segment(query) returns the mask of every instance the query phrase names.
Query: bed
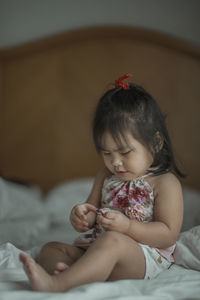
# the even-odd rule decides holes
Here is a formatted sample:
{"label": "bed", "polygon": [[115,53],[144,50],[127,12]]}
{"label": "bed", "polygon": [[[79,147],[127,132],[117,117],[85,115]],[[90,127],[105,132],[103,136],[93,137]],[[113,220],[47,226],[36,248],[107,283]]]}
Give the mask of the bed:
{"label": "bed", "polygon": [[[98,27],[79,29],[0,51],[0,222],[0,299],[12,300],[21,299],[137,299],[200,299],[200,183],[199,178],[200,160],[199,156],[200,148],[199,130],[200,126],[200,91],[199,87],[200,69],[200,47],[166,34],[143,29],[113,26],[115,27]],[[126,280],[109,283],[95,283],[75,288],[64,294],[59,293],[55,294],[32,292],[18,257],[19,252],[23,251],[35,257],[43,244],[52,240],[72,242],[76,236],[68,220],[69,214],[73,204],[84,202],[89,193],[95,174],[102,165],[101,161],[94,148],[91,137],[91,124],[93,112],[98,99],[112,84],[117,77],[128,72],[134,73],[133,80],[147,89],[157,99],[168,116],[168,125],[180,169],[188,175],[182,180],[185,209],[184,221],[175,252],[175,264],[152,281],[136,280]]]}

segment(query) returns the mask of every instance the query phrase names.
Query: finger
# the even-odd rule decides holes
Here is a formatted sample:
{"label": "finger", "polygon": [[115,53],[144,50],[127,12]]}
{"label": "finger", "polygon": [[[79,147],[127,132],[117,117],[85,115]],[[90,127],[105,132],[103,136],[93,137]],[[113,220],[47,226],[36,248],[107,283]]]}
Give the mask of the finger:
{"label": "finger", "polygon": [[83,215],[82,216],[78,217],[80,216],[75,216],[74,218],[74,222],[75,222],[80,225],[83,225],[88,226],[87,217]]}
{"label": "finger", "polygon": [[81,228],[82,227],[87,227],[87,228],[89,227],[89,223],[87,221],[83,220],[76,216],[74,216],[71,220],[71,224],[74,226]]}
{"label": "finger", "polygon": [[105,215],[106,218],[110,219],[114,219],[115,215],[115,212],[107,212]]}
{"label": "finger", "polygon": [[86,220],[86,216],[84,210],[85,209],[78,207],[80,208],[77,208],[74,212],[75,216],[79,218],[79,219]]}
{"label": "finger", "polygon": [[72,222],[79,224],[81,224],[84,220],[80,218],[80,217],[75,214],[74,214],[71,219]]}
{"label": "finger", "polygon": [[71,220],[71,224],[75,227],[80,228],[84,228],[82,227],[88,228],[89,225],[88,222],[80,220],[79,218],[76,218]]}
{"label": "finger", "polygon": [[73,210],[72,210],[74,214],[78,215],[79,214],[82,212],[82,208],[83,204],[79,204],[79,205],[74,206]]}
{"label": "finger", "polygon": [[87,232],[89,229],[90,228],[85,226],[81,229],[82,231],[83,232]]}
{"label": "finger", "polygon": [[97,208],[93,205],[89,203],[85,203],[85,207],[87,210],[87,212],[92,211],[92,212],[96,213]]}
{"label": "finger", "polygon": [[107,217],[99,216],[97,218],[97,222],[104,227],[105,226],[110,226],[112,222],[111,219],[105,218]]}
{"label": "finger", "polygon": [[90,229],[88,227],[82,226],[80,227],[78,227],[77,230],[79,232],[86,232]]}
{"label": "finger", "polygon": [[108,211],[109,212],[106,212],[98,214],[98,216],[101,216],[106,218],[113,219],[115,218],[115,216],[112,212]]}
{"label": "finger", "polygon": [[76,231],[81,232],[85,232],[89,230],[89,227],[87,226],[77,225],[76,223],[72,223],[72,225],[75,229]]}
{"label": "finger", "polygon": [[85,220],[87,219],[87,216],[86,216],[88,212],[92,211],[92,212],[96,213],[97,208],[93,205],[88,203],[85,203],[85,204],[77,206],[74,212],[76,216],[78,216],[80,219]]}

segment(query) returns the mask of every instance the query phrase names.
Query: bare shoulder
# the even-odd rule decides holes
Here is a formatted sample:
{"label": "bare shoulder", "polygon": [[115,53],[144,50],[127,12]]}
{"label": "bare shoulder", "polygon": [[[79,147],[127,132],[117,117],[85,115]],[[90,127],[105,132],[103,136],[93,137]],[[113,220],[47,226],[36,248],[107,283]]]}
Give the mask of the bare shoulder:
{"label": "bare shoulder", "polygon": [[166,191],[171,192],[169,191],[173,192],[175,190],[180,192],[181,194],[182,192],[182,188],[181,184],[179,180],[173,173],[169,172],[161,175],[155,176],[153,176],[148,178],[148,181],[152,188],[154,192],[154,195],[155,197],[162,192]]}
{"label": "bare shoulder", "polygon": [[154,193],[155,205],[156,209],[160,212],[161,211],[164,213],[168,211],[171,215],[173,215],[172,211],[177,211],[176,218],[179,213],[180,219],[181,220],[183,213],[183,203],[182,188],[181,184],[179,180],[174,174],[169,172],[170,173],[163,174],[155,177],[154,180]]}
{"label": "bare shoulder", "polygon": [[169,172],[158,176],[152,176],[150,185],[151,184],[153,188],[154,198],[154,203],[156,211],[159,211],[159,215],[160,214],[161,209],[164,214],[168,211],[168,212],[173,211],[179,212],[181,218],[183,214],[183,201],[182,188],[181,184],[179,180],[173,173]]}
{"label": "bare shoulder", "polygon": [[181,184],[179,180],[173,173],[169,172],[158,176],[157,177],[155,181],[155,186],[157,189],[162,188],[168,187],[169,188],[176,188],[181,189]]}

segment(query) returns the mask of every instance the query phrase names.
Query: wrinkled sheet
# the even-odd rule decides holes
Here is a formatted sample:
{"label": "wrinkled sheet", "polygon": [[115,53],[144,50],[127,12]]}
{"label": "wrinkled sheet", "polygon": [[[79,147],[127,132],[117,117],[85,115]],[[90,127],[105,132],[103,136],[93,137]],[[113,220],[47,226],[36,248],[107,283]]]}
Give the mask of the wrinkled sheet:
{"label": "wrinkled sheet", "polygon": [[56,299],[95,300],[114,299],[118,300],[141,299],[149,300],[166,299],[185,299],[189,300],[196,299],[200,299],[200,199],[200,193],[192,190],[186,189],[183,190],[185,209],[185,213],[182,232],[179,237],[175,254],[176,264],[162,273],[155,280],[123,280],[115,282],[93,283],[75,288],[65,293],[42,293],[32,291],[22,266],[18,258],[19,252],[24,252],[35,258],[43,244],[49,241],[58,241],[71,243],[77,235],[68,221],[70,212],[74,204],[84,202],[88,195],[92,185],[92,179],[84,179],[77,180],[58,186],[47,195],[46,199],[42,199],[39,191],[35,187],[27,188],[9,183],[0,178],[0,272],[0,300],[24,300],[39,299],[43,300]]}
{"label": "wrinkled sheet", "polygon": [[[92,300],[115,299],[119,300],[126,299],[150,299],[154,300],[159,299],[200,299],[200,272],[182,267],[174,264],[169,270],[165,271],[154,280],[123,280],[115,282],[95,283],[84,285],[73,289],[65,293],[45,293],[35,292],[30,289],[29,283],[23,269],[21,264],[18,259],[18,255],[22,251],[9,243],[5,243],[0,248],[0,300],[16,300],[39,299],[43,300],[48,299],[62,300],[60,299]],[[34,257],[38,251],[37,247],[25,252],[26,253]]]}

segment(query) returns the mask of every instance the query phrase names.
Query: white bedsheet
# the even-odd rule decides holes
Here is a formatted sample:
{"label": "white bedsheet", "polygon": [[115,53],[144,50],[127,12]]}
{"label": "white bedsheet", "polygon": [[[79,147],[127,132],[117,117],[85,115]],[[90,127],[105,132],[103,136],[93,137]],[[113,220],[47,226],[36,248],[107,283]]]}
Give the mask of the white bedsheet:
{"label": "white bedsheet", "polygon": [[[189,215],[186,211],[183,227],[184,231],[180,235],[175,254],[176,264],[153,280],[124,280],[115,282],[93,283],[75,288],[65,293],[42,293],[31,291],[28,281],[21,264],[18,259],[19,252],[24,251],[35,258],[42,244],[54,240],[66,242],[72,242],[77,235],[72,229],[71,225],[67,221],[71,207],[76,203],[85,201],[89,192],[92,183],[92,179],[86,179],[72,182],[59,186],[47,195],[45,205],[41,200],[41,195],[36,192],[34,188],[29,190],[20,188],[20,193],[15,194],[13,188],[17,188],[17,186],[12,186],[12,200],[11,196],[5,201],[0,196],[1,210],[6,212],[7,216],[6,221],[3,212],[0,217],[0,300],[24,300],[39,299],[43,300],[52,299],[74,299],[81,300],[85,299],[89,300],[108,299],[124,300],[135,299],[153,300],[160,299],[200,299],[200,220],[199,216],[200,206],[200,193],[186,189],[185,206],[188,207]],[[16,210],[20,203],[24,208],[17,212]],[[8,192],[1,193],[0,189],[0,195],[10,195]],[[9,202],[9,207],[2,207]],[[31,198],[25,195],[30,192]],[[27,211],[24,206],[26,202]]]}
{"label": "white bedsheet", "polygon": [[[22,267],[18,259],[18,254],[21,251],[11,244],[7,243],[0,247],[0,300],[7,300],[48,299],[72,299],[81,300],[85,299],[89,300],[118,299],[116,300],[127,299],[143,299],[147,300],[166,299],[200,299],[200,272],[193,270],[186,269],[182,267],[175,265],[168,270],[162,273],[157,279],[151,280],[125,280],[109,283],[95,283],[89,284],[75,288],[65,293],[43,293],[31,291],[30,287]],[[28,252],[29,253],[36,251],[34,249]]]}

